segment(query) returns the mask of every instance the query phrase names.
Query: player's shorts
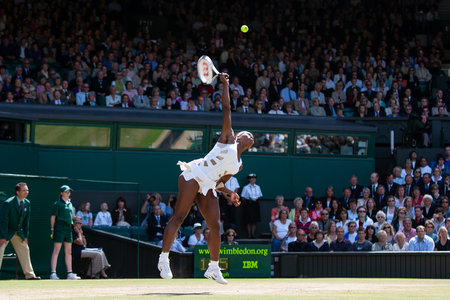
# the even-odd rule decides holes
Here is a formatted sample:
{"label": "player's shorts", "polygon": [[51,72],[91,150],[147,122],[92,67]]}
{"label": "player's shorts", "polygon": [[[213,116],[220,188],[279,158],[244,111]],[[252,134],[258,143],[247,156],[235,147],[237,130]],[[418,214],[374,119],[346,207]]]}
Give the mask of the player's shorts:
{"label": "player's shorts", "polygon": [[72,228],[71,224],[63,223],[58,221],[55,225],[54,229],[53,238],[53,242],[60,242],[60,243],[64,242],[68,242],[72,243],[73,241],[72,232]]}

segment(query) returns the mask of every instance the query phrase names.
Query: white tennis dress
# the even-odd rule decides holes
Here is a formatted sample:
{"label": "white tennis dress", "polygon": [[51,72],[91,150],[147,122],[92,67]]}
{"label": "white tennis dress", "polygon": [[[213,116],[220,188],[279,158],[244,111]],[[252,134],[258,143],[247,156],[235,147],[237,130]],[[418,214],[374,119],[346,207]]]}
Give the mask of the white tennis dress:
{"label": "white tennis dress", "polygon": [[207,193],[210,189],[216,197],[217,196],[216,187],[217,182],[222,176],[231,174],[233,175],[239,172],[239,170],[242,164],[242,160],[238,161],[237,154],[237,143],[229,144],[225,144],[217,142],[211,151],[203,158],[194,160],[188,163],[179,161],[177,163],[182,171],[182,174],[186,181],[194,179],[199,183],[199,190],[198,192],[206,196]]}

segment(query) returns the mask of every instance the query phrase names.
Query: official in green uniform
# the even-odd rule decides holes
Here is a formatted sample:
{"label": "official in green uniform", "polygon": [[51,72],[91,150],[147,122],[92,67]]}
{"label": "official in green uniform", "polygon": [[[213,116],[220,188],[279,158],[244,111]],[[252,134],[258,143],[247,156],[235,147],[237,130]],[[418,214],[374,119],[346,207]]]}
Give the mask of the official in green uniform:
{"label": "official in green uniform", "polygon": [[28,187],[26,183],[21,182],[16,184],[16,196],[7,199],[0,208],[0,268],[1,268],[4,252],[9,240],[12,243],[20,263],[26,279],[40,279],[40,277],[36,276],[31,265],[30,254],[28,243],[30,216],[30,201],[26,198],[29,192]]}
{"label": "official in green uniform", "polygon": [[76,280],[81,278],[72,272],[72,240],[73,242],[72,234],[72,226],[73,222],[72,217],[72,205],[70,199],[72,189],[66,185],[60,186],[60,199],[54,203],[50,220],[51,224],[51,237],[54,243],[54,247],[51,260],[51,272],[50,279],[55,280],[59,279],[56,273],[56,269],[58,257],[63,242],[64,244],[65,261],[67,269],[67,279]]}

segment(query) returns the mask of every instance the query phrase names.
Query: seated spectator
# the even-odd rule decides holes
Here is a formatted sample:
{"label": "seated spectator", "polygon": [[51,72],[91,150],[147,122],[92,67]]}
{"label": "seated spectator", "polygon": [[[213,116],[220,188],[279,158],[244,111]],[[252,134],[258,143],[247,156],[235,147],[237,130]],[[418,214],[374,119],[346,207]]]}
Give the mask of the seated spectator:
{"label": "seated spectator", "polygon": [[311,251],[314,252],[329,252],[330,247],[329,246],[328,242],[324,239],[324,235],[323,231],[319,230],[315,233],[315,240],[310,243]]}
{"label": "seated spectator", "polygon": [[425,228],[422,226],[417,226],[416,231],[417,235],[413,238],[410,240],[409,244],[408,251],[433,251],[435,247],[435,243],[432,238],[426,235]]}
{"label": "seated spectator", "polygon": [[88,268],[88,272],[86,275],[93,278],[97,278],[98,275],[101,278],[108,278],[105,270],[111,266],[108,262],[105,254],[101,248],[86,248],[87,244],[86,238],[83,233],[82,226],[81,217],[74,217],[74,222],[72,230],[73,239],[72,250],[73,256],[76,258],[91,258],[90,265]]}
{"label": "seated spectator", "polygon": [[316,233],[319,229],[318,222],[316,221],[312,221],[309,227],[309,232],[306,237],[307,238],[307,242],[310,243],[314,240],[315,240],[315,235]]}
{"label": "seated spectator", "polygon": [[362,227],[366,228],[369,225],[373,225],[373,223],[372,219],[367,216],[367,211],[365,207],[366,206],[359,206],[361,207],[357,208],[357,212],[358,216],[356,220],[357,226],[358,228],[362,226]]}
{"label": "seated spectator", "polygon": [[344,228],[339,226],[336,230],[337,239],[336,240],[331,242],[330,247],[330,251],[333,252],[340,252],[351,251],[352,245],[350,241],[344,238]]}
{"label": "seated spectator", "polygon": [[425,226],[425,222],[426,220],[423,215],[423,210],[422,206],[418,205],[414,207],[415,217],[413,220],[413,228],[416,228],[420,225]]}
{"label": "seated spectator", "polygon": [[274,221],[278,220],[280,213],[281,210],[289,211],[289,208],[283,205],[284,203],[284,198],[282,195],[278,195],[275,197],[276,207],[272,208],[271,213],[271,223],[276,222]]}
{"label": "seated spectator", "polygon": [[303,230],[305,234],[307,234],[309,233],[309,229],[311,222],[311,220],[308,215],[308,211],[306,208],[302,208],[300,213],[300,217],[299,220],[296,221],[297,228]]}
{"label": "seated spectator", "polygon": [[342,209],[340,213],[340,221],[335,224],[337,225],[335,226],[344,228],[344,232],[347,233],[348,231],[348,222],[349,224],[350,220],[348,220],[348,211],[346,209]]}
{"label": "seated spectator", "polygon": [[395,206],[395,201],[394,196],[391,196],[391,195],[387,197],[387,205],[382,208],[382,210],[385,214],[386,216],[386,220],[390,225],[393,221],[397,213],[398,208],[396,207]]}
{"label": "seated spectator", "polygon": [[375,201],[371,198],[369,198],[367,202],[365,207],[366,209],[366,216],[371,219],[373,223],[377,221],[376,215],[378,212]]}
{"label": "seated spectator", "polygon": [[291,209],[289,214],[289,218],[292,222],[296,222],[300,217],[301,208],[303,207],[303,199],[300,197],[296,197],[293,202],[294,206],[295,207]]}
{"label": "seated spectator", "polygon": [[404,207],[406,211],[406,218],[410,218],[411,220],[415,218],[415,214],[414,209],[412,197],[408,196],[407,198],[406,196],[404,203]]}
{"label": "seated spectator", "polygon": [[271,110],[267,113],[273,115],[285,115],[285,113],[281,110],[281,106],[280,106],[279,102],[273,102],[271,106]]}
{"label": "seated spectator", "polygon": [[345,233],[344,238],[348,240],[352,243],[354,243],[356,239],[357,241],[358,236],[356,232],[356,228],[357,224],[355,221],[349,221],[348,226],[348,231],[349,232]]}
{"label": "seated spectator", "polygon": [[442,207],[438,207],[434,212],[435,218],[433,218],[434,225],[435,225],[434,229],[434,233],[438,234],[437,233],[441,227],[445,227],[445,224],[444,211]]}
{"label": "seated spectator", "polygon": [[398,232],[395,237],[396,242],[393,246],[393,251],[408,251],[409,244],[406,240],[405,234],[402,233],[404,232]]}
{"label": "seated spectator", "polygon": [[338,220],[340,217],[340,213],[342,209],[340,201],[337,199],[333,199],[331,203],[331,207],[328,209],[329,213],[329,219],[336,220]]}
{"label": "seated spectator", "polygon": [[370,241],[366,240],[366,232],[364,228],[365,227],[359,227],[357,231],[358,239],[352,244],[352,248],[351,251],[371,251],[372,247],[372,243]]}
{"label": "seated spectator", "polygon": [[144,202],[141,207],[141,214],[145,214],[145,218],[143,220],[141,224],[141,227],[145,227],[147,223],[147,220],[149,216],[152,211],[154,205],[159,205],[163,214],[165,214],[166,210],[166,204],[162,202],[162,198],[160,194],[158,193],[154,193],[151,195],[147,194]]}
{"label": "seated spectator", "polygon": [[168,221],[167,217],[164,215],[162,213],[161,207],[158,205],[154,205],[153,210],[149,217],[147,221],[147,230],[149,241],[157,241],[157,242],[163,238],[163,233]]}
{"label": "seated spectator", "polygon": [[412,221],[410,218],[406,218],[403,222],[404,226],[399,232],[403,233],[405,236],[406,242],[408,242],[409,244],[410,239],[416,236],[416,231],[413,227],[412,229]]}
{"label": "seated spectator", "polygon": [[[186,249],[183,247],[182,242],[181,236],[181,232],[179,229],[177,237],[175,238],[173,243],[172,244],[170,250],[173,251],[186,252]],[[161,239],[158,243],[158,246],[162,246],[162,241]]]}
{"label": "seated spectator", "polygon": [[132,215],[129,209],[127,208],[126,201],[123,197],[119,197],[116,201],[116,207],[112,214],[112,221],[114,226],[127,226],[127,227],[131,226],[132,222]]}
{"label": "seated spectator", "polygon": [[121,96],[117,93],[116,86],[111,86],[110,89],[110,93],[107,97],[106,95],[106,106],[109,107],[114,107],[117,105],[121,104],[122,100],[121,101]]}
{"label": "seated spectator", "polygon": [[276,252],[280,251],[280,249],[282,241],[289,231],[289,225],[290,225],[292,221],[288,218],[288,211],[282,208],[279,212],[278,217],[279,219],[274,222],[273,225],[272,232],[273,236],[272,243],[272,252]]}
{"label": "seated spectator", "polygon": [[446,228],[444,227],[440,227],[438,233],[438,240],[435,244],[435,249],[438,251],[450,251],[450,241],[449,234]]}
{"label": "seated spectator", "polygon": [[337,230],[336,222],[335,220],[331,220],[326,233],[325,238],[330,245],[331,243],[331,242],[337,239],[337,233],[336,228]]}
{"label": "seated spectator", "polygon": [[[395,233],[392,225],[388,223],[386,223],[381,226],[380,230],[383,230],[386,234],[387,235],[386,238],[387,243],[395,244],[394,243],[394,237]],[[378,239],[378,236],[377,237]]]}
{"label": "seated spectator", "polygon": [[329,217],[329,209],[324,209],[321,213],[321,219],[322,220],[318,221],[320,231],[326,232],[327,231],[331,221]]}
{"label": "seated spectator", "polygon": [[[425,232],[428,237],[432,238],[435,243],[438,239],[437,236],[434,232],[435,225],[434,224],[432,220],[426,220],[425,223]],[[417,233],[417,229],[416,227],[416,231]]]}
{"label": "seated spectator", "polygon": [[382,211],[381,210],[377,212],[376,216],[377,222],[374,223],[374,228],[375,226],[376,230],[380,229],[381,226],[385,223],[386,223],[386,214]]}
{"label": "seated spectator", "polygon": [[387,233],[383,230],[379,230],[377,234],[378,242],[374,243],[372,246],[372,251],[393,251],[393,247],[391,243],[387,242],[387,237],[388,237]]}
{"label": "seated spectator", "polygon": [[392,220],[392,225],[394,229],[395,232],[399,232],[398,231],[403,229],[404,226],[403,223],[406,217],[406,210],[403,206],[398,208],[397,213],[393,221]]}
{"label": "seated spectator", "polygon": [[326,113],[323,107],[319,106],[319,100],[318,98],[314,98],[312,101],[312,107],[310,108],[310,112],[311,116],[326,116]]}
{"label": "seated spectator", "polygon": [[364,206],[366,206],[367,201],[370,199],[371,194],[371,190],[369,188],[365,187],[362,192],[362,197],[357,199],[357,207]]}
{"label": "seated spectator", "polygon": [[88,93],[88,98],[86,102],[84,102],[83,106],[89,106],[91,107],[96,106],[98,105],[96,101],[96,96],[95,92],[92,91]]}
{"label": "seated spectator", "polygon": [[348,219],[351,220],[356,220],[358,216],[357,209],[357,200],[353,198],[351,199],[350,199],[348,203],[349,207],[348,212]]}
{"label": "seated spectator", "polygon": [[188,240],[188,247],[190,248],[194,248],[196,244],[197,245],[201,245],[203,240],[204,240],[204,236],[202,233],[202,225],[199,223],[195,223],[193,227],[194,231],[194,234],[191,235]]}
{"label": "seated spectator", "polygon": [[102,203],[100,207],[101,211],[98,212],[95,219],[94,224],[94,226],[112,226],[112,220],[110,212],[108,210],[108,206],[106,202]]}
{"label": "seated spectator", "polygon": [[314,203],[314,208],[310,210],[309,214],[309,218],[313,221],[320,221],[321,219],[321,213],[323,210],[322,202],[320,199],[316,199]]}
{"label": "seated spectator", "polygon": [[115,105],[114,107],[125,108],[134,108],[134,104],[130,101],[130,96],[129,98],[128,94],[123,94],[122,96],[121,103]]}
{"label": "seated spectator", "polygon": [[237,234],[235,230],[231,228],[230,228],[226,230],[225,235],[225,239],[222,243],[222,244],[227,245],[238,245],[238,242],[234,239],[236,239]]}
{"label": "seated spectator", "polygon": [[209,228],[205,228],[204,230],[203,228],[203,234],[204,238],[203,241],[200,242],[201,245],[208,245],[209,236],[210,234],[210,230]]}
{"label": "seated spectator", "polygon": [[285,252],[287,252],[289,243],[294,242],[297,238],[297,234],[296,236],[297,231],[297,227],[294,221],[289,226],[289,230],[288,234],[284,237],[281,243],[280,251]]}
{"label": "seated spectator", "polygon": [[92,227],[93,223],[93,219],[92,214],[90,211],[90,202],[83,202],[80,206],[76,216],[81,217],[81,221],[83,225],[88,225],[86,226]]}
{"label": "seated spectator", "polygon": [[289,243],[288,248],[288,252],[307,252],[311,251],[311,247],[309,243],[305,241],[305,233],[302,229],[298,229],[297,232],[297,239],[293,242]]}
{"label": "seated spectator", "polygon": [[366,240],[370,241],[373,244],[379,241],[376,235],[377,230],[376,229],[373,225],[368,225],[366,229]]}
{"label": "seated spectator", "polygon": [[449,200],[447,196],[443,196],[441,200],[441,206],[444,212],[444,216],[445,218],[449,218],[450,216],[450,211]]}
{"label": "seated spectator", "polygon": [[432,219],[436,207],[432,205],[432,196],[428,194],[425,194],[423,198],[423,214],[426,220],[427,219]]}

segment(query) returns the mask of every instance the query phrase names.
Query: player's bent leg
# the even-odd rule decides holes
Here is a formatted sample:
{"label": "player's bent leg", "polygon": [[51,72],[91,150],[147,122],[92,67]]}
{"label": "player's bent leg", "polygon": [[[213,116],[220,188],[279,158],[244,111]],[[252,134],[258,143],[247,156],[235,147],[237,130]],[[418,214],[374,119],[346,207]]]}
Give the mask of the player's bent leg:
{"label": "player's bent leg", "polygon": [[197,182],[193,180],[186,181],[183,176],[180,176],[178,182],[178,189],[179,189],[176,208],[173,216],[168,223],[165,229],[163,239],[162,252],[159,257],[158,268],[161,277],[165,279],[171,279],[173,275],[170,268],[169,251],[181,225],[189,212],[195,199],[199,187]]}
{"label": "player's bent leg", "polygon": [[210,262],[207,270],[204,275],[205,277],[213,280],[221,284],[227,284],[228,282],[224,279],[218,264],[220,251],[220,211],[218,199],[213,195],[212,191],[209,191],[207,196],[200,195],[198,198],[198,204],[200,211],[204,217],[209,229],[210,229],[210,234],[208,240],[208,247],[210,252],[211,262]]}

